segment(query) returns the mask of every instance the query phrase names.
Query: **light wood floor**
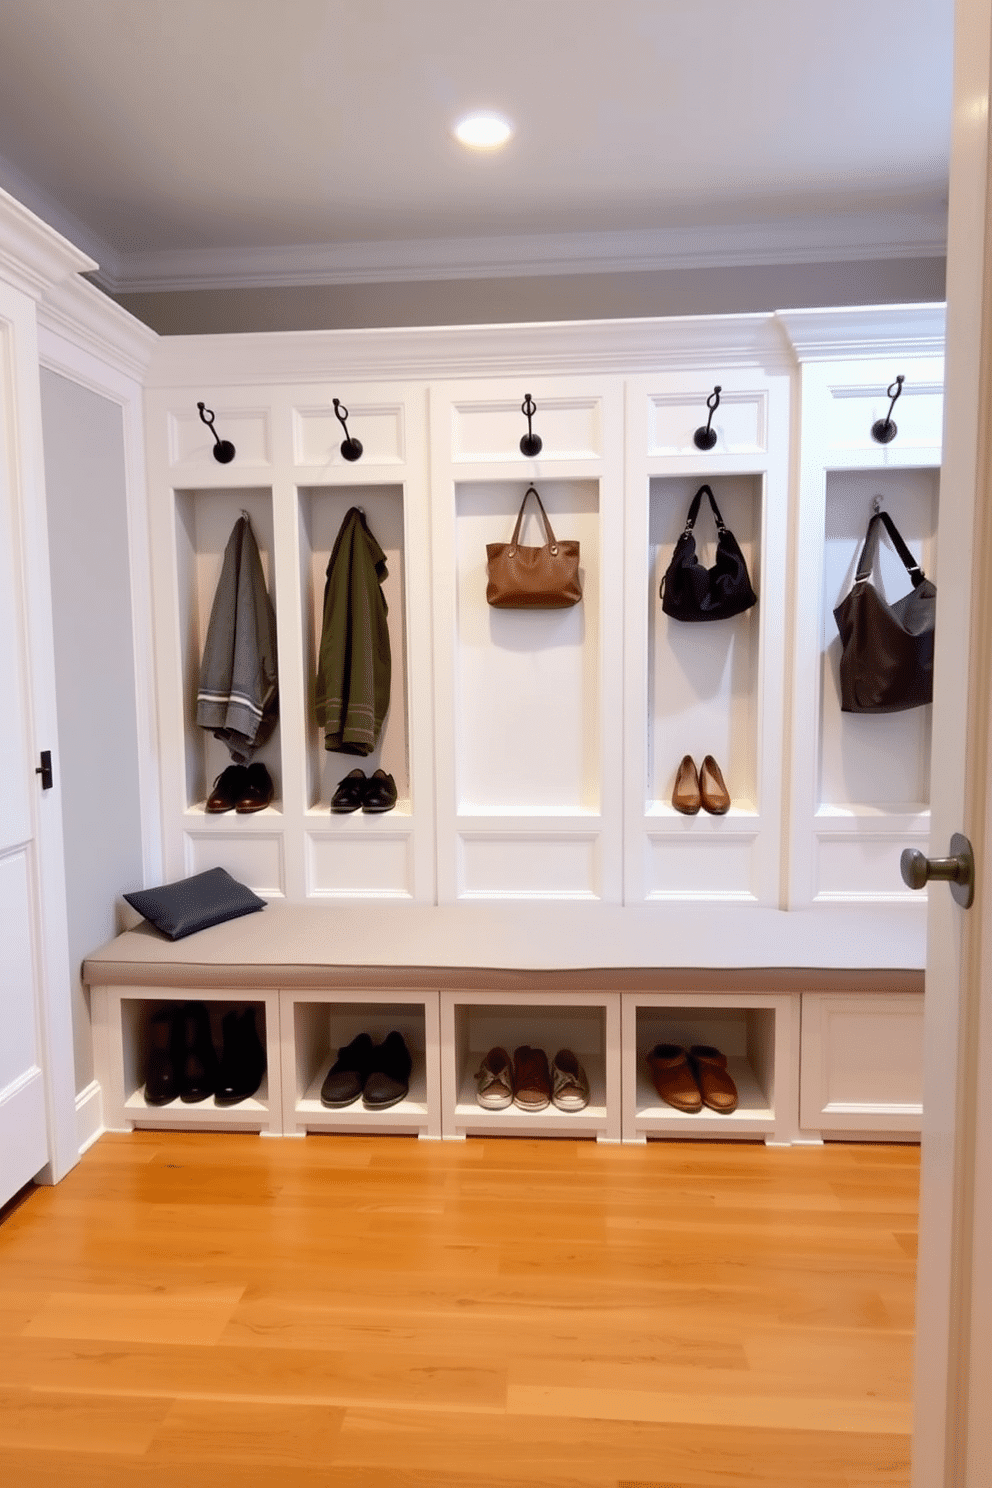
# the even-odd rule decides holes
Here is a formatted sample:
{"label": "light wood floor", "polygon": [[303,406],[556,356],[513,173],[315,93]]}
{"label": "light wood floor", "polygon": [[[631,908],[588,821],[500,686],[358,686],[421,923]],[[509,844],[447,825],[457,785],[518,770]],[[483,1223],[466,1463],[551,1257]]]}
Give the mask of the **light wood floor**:
{"label": "light wood floor", "polygon": [[770,1150],[758,1145],[652,1143],[643,1148],[511,1139],[428,1144],[414,1139],[312,1136],[299,1141],[213,1134],[143,1134],[103,1137],[59,1188],[35,1190],[0,1223],[0,1480],[9,1488],[429,1488],[862,1488],[908,1484],[918,1149],[893,1145]]}

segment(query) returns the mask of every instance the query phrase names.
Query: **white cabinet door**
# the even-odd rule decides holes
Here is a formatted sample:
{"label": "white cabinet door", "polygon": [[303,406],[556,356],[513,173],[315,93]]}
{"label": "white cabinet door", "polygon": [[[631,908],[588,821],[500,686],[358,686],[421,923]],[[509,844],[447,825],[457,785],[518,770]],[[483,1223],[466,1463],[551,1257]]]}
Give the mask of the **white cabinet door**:
{"label": "white cabinet door", "polygon": [[22,295],[0,284],[0,692],[6,714],[0,738],[0,1204],[37,1174],[59,1177],[74,1160],[71,1056],[63,869],[60,856],[61,820],[57,789],[44,793],[36,773],[36,749],[55,748],[54,689],[47,574],[33,304]]}

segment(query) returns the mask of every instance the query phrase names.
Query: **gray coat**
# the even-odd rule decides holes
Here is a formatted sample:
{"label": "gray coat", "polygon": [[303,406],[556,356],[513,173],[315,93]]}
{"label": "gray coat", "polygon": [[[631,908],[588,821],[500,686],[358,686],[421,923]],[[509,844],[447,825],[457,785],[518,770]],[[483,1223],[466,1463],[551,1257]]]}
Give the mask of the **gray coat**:
{"label": "gray coat", "polygon": [[221,575],[213,602],[201,664],[196,713],[196,724],[211,731],[226,744],[235,763],[246,765],[272,732],[278,716],[275,615],[265,584],[258,547],[246,513],[236,523],[225,550]]}

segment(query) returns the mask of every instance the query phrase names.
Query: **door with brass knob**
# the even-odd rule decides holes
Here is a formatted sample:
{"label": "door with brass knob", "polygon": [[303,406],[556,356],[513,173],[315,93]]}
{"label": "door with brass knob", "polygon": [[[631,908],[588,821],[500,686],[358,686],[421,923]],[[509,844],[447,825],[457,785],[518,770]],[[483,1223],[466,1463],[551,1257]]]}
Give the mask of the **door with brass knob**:
{"label": "door with brass knob", "polygon": [[955,901],[963,908],[971,907],[974,897],[974,856],[970,840],[962,834],[954,833],[950,843],[951,856],[944,858],[929,858],[918,849],[908,848],[901,853],[900,870],[904,882],[910,889],[921,890],[929,882],[948,882]]}

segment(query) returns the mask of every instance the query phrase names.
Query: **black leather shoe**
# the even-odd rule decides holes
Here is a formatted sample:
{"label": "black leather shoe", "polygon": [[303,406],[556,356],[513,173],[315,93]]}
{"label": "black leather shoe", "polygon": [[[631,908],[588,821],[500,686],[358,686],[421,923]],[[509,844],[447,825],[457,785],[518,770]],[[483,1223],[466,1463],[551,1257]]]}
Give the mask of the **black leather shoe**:
{"label": "black leather shoe", "polygon": [[249,1007],[242,1012],[232,1011],[225,1015],[222,1022],[223,1044],[217,1083],[216,1098],[218,1104],[233,1104],[253,1096],[260,1086],[266,1067],[265,1050],[256,1029],[255,1008]]}
{"label": "black leather shoe", "polygon": [[260,811],[272,803],[274,792],[274,786],[266,766],[261,763],[254,763],[246,768],[241,794],[236,803],[237,814],[248,814]]}
{"label": "black leather shoe", "polygon": [[214,787],[205,804],[205,812],[212,814],[233,810],[243,795],[247,774],[246,767],[239,765],[230,765],[218,776],[214,783]]}
{"label": "black leather shoe", "polygon": [[384,813],[394,808],[397,800],[397,791],[393,776],[378,768],[369,778],[362,797],[362,811],[366,814]]}
{"label": "black leather shoe", "polygon": [[339,1048],[337,1061],[330,1068],[321,1086],[320,1101],[326,1108],[337,1109],[350,1105],[361,1096],[372,1062],[374,1046],[368,1033],[360,1033],[349,1045]]}
{"label": "black leather shoe", "polygon": [[163,1105],[177,1098],[181,1092],[177,1063],[177,1025],[178,1007],[173,1006],[157,1010],[152,1016],[149,1027],[149,1040],[150,1046],[147,1060],[144,1098],[149,1105]]}
{"label": "black leather shoe", "polygon": [[181,1100],[185,1103],[198,1103],[213,1095],[217,1087],[217,1059],[212,1040],[208,1013],[204,1002],[192,1002],[184,1005],[178,1017],[178,1068]]}
{"label": "black leather shoe", "polygon": [[408,1093],[412,1059],[402,1035],[394,1030],[374,1051],[372,1064],[363,1090],[363,1104],[370,1109],[385,1109],[402,1101]]}
{"label": "black leather shoe", "polygon": [[367,783],[367,778],[363,769],[355,768],[340,781],[331,800],[331,811],[336,814],[347,814],[357,811],[362,805]]}

